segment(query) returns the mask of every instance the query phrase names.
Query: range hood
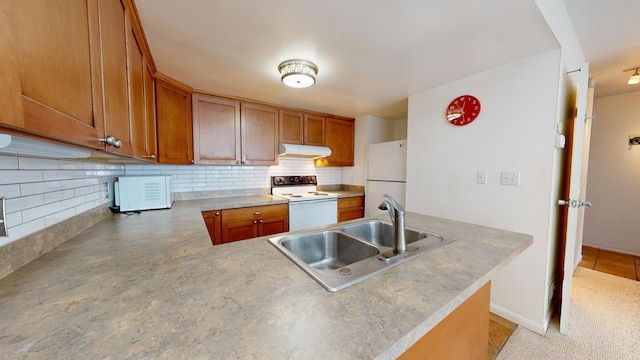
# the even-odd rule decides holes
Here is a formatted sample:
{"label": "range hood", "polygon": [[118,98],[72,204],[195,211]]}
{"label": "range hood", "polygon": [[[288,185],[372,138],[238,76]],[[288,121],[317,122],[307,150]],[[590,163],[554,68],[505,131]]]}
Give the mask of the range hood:
{"label": "range hood", "polygon": [[70,158],[87,158],[91,155],[91,151],[56,144],[24,137],[0,133],[0,154],[18,155],[61,159]]}
{"label": "range hood", "polygon": [[279,148],[279,156],[282,157],[310,158],[317,158],[326,157],[331,155],[331,149],[327,147],[323,146],[302,145],[296,144],[290,144],[280,143]]}

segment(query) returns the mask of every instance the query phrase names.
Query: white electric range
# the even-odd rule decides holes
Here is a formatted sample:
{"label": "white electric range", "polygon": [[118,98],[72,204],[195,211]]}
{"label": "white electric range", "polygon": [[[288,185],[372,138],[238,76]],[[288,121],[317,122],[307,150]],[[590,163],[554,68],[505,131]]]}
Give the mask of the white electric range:
{"label": "white electric range", "polygon": [[278,196],[289,200],[289,230],[293,231],[318,226],[337,223],[337,195],[319,191],[317,191],[317,179],[315,175],[310,176],[272,176],[272,195]]}

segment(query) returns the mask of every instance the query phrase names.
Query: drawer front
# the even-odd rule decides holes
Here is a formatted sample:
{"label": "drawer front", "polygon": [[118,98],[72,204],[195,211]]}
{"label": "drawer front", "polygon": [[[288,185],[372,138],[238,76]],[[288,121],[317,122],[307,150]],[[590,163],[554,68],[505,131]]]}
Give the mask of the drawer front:
{"label": "drawer front", "polygon": [[223,210],[223,221],[230,219],[248,218],[255,217],[256,219],[276,216],[283,215],[288,215],[288,204],[278,204],[276,205],[271,205],[251,207],[231,209],[227,209]]}
{"label": "drawer front", "polygon": [[364,197],[362,196],[358,196],[356,197],[339,198],[338,201],[338,209],[345,208],[361,206],[364,206]]}

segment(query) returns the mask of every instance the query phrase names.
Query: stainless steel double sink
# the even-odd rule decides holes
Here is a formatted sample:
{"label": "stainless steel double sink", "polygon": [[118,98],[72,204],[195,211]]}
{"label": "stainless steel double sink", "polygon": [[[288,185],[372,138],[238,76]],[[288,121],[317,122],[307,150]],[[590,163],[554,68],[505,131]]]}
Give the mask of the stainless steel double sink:
{"label": "stainless steel double sink", "polygon": [[287,235],[270,238],[269,242],[320,284],[329,291],[335,292],[407,261],[412,258],[431,251],[453,241],[434,233],[409,227],[405,228],[406,241],[414,250],[409,251],[402,255],[386,261],[378,259],[377,255],[393,248],[394,236],[393,225],[389,222],[376,219],[369,219],[361,222],[315,231]]}

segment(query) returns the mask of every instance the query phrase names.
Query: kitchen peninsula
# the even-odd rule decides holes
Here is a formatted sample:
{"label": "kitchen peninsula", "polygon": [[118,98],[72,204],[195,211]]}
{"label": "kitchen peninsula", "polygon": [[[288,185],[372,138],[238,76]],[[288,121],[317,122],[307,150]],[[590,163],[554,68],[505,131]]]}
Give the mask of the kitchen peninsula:
{"label": "kitchen peninsula", "polygon": [[407,213],[407,226],[422,228],[456,240],[452,243],[335,293],[326,291],[262,237],[213,247],[200,212],[216,208],[215,199],[175,202],[171,210],[148,211],[137,215],[113,215],[8,276],[0,281],[0,329],[3,339],[0,350],[5,358],[171,358],[348,359],[397,358],[443,319],[490,281],[492,276],[532,243],[532,236],[438,218]]}

